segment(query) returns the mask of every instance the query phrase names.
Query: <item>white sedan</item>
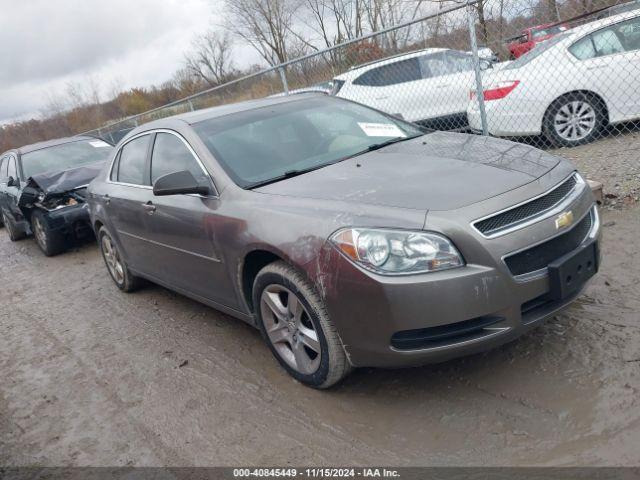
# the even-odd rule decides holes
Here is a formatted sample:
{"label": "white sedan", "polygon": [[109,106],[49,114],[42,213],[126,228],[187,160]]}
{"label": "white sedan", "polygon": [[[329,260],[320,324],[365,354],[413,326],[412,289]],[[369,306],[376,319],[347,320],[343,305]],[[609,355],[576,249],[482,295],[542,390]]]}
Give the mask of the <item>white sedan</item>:
{"label": "white sedan", "polygon": [[[524,136],[544,134],[556,146],[574,146],[593,141],[605,125],[640,119],[640,10],[634,10],[583,25],[563,33],[539,45],[531,51],[498,71],[484,73],[483,84],[488,133],[498,136]],[[481,132],[482,126],[477,98],[472,90],[467,112],[470,128]]]}
{"label": "white sedan", "polygon": [[[472,53],[438,48],[428,48],[422,50],[401,54],[355,67],[334,79],[334,95],[364,104],[388,113],[400,116],[406,120],[441,129],[453,129],[467,126],[466,109],[469,97],[468,91],[474,84],[475,75]],[[481,59],[481,67],[486,70],[491,64],[491,59]],[[491,50],[485,49],[483,53],[488,55]]]}

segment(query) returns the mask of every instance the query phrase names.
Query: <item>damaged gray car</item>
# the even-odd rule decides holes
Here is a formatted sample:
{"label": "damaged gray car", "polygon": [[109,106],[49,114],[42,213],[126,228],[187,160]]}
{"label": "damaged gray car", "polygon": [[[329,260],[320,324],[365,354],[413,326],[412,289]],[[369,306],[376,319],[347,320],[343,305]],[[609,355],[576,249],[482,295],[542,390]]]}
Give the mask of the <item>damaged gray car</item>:
{"label": "damaged gray car", "polygon": [[86,186],[102,169],[112,150],[112,146],[104,141],[90,137],[72,137],[43,142],[8,151],[0,155],[0,198],[1,220],[11,241],[17,241],[33,234],[38,245],[45,255],[52,256],[61,253],[76,241],[92,235],[86,201]]}

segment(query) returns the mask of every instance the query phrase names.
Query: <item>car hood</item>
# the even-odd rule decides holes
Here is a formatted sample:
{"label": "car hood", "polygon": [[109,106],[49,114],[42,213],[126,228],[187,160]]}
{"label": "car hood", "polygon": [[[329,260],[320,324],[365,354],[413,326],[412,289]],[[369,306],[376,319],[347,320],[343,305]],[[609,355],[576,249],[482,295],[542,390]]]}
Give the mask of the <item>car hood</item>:
{"label": "car hood", "polygon": [[36,188],[42,190],[45,194],[50,195],[60,194],[85,186],[98,175],[105,165],[105,162],[97,162],[76,168],[57,172],[48,172],[35,175],[29,178],[27,184],[28,187]]}
{"label": "car hood", "polygon": [[434,132],[415,139],[391,145],[380,150],[360,155],[333,165],[256,189],[260,193],[350,202],[357,202],[395,207],[425,210],[451,210],[485,200],[522,186],[539,178],[558,165],[560,159],[535,148],[504,140],[473,135],[439,132]]}

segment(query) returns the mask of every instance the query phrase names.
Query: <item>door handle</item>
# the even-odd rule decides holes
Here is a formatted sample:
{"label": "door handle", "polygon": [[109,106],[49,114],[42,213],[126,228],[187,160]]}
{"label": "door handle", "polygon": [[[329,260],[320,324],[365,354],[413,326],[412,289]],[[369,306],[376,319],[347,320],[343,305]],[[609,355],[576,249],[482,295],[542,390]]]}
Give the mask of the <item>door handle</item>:
{"label": "door handle", "polygon": [[104,201],[104,203],[108,205],[110,202],[110,196],[107,194],[103,195],[102,197]]}
{"label": "door handle", "polygon": [[149,202],[142,204],[146,212],[152,215],[154,211],[155,213],[156,207],[150,200]]}
{"label": "door handle", "polygon": [[375,100],[385,100],[389,98],[388,96],[382,96],[378,97],[375,97]]}

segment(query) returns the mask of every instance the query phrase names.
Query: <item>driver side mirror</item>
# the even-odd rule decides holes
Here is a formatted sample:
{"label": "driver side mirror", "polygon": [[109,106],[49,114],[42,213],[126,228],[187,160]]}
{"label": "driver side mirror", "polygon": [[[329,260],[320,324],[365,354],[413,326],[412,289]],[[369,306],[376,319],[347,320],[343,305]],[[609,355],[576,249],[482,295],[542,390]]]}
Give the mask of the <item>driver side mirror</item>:
{"label": "driver side mirror", "polygon": [[211,193],[210,187],[205,185],[199,184],[191,172],[185,170],[168,174],[161,177],[156,180],[153,186],[153,191],[154,195],[159,196],[186,194],[196,194],[207,195]]}
{"label": "driver side mirror", "polygon": [[7,186],[10,187],[19,187],[19,181],[13,177],[11,176],[10,176],[7,181]]}

